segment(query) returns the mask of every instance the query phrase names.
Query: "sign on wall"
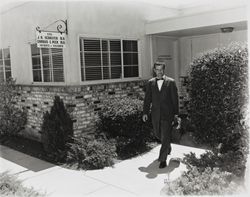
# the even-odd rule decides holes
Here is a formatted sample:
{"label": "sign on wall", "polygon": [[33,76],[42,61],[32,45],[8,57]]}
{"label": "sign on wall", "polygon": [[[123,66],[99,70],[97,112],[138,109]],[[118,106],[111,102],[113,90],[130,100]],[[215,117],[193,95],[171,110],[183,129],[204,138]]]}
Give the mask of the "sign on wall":
{"label": "sign on wall", "polygon": [[159,55],[157,59],[159,61],[163,61],[168,62],[166,61],[172,60],[172,56],[170,55]]}
{"label": "sign on wall", "polygon": [[52,32],[40,31],[42,32],[36,31],[37,45],[38,48],[65,48],[66,42],[65,35],[67,34],[63,33]]}

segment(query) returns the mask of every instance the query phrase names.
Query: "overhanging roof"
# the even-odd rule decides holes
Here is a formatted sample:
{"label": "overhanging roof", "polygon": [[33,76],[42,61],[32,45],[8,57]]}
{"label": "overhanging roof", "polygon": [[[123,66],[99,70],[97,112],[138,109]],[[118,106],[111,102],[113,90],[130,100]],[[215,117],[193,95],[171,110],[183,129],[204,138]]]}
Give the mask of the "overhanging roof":
{"label": "overhanging roof", "polygon": [[247,29],[247,11],[246,7],[236,8],[232,9],[208,12],[192,15],[174,18],[170,19],[166,19],[150,22],[146,24],[146,34],[155,34],[169,36],[186,36],[193,35],[197,34],[216,33],[220,32],[220,28],[225,27],[233,27],[238,30]]}
{"label": "overhanging roof", "polygon": [[[91,2],[95,1],[98,2],[103,2],[121,4],[119,5],[128,4],[133,10],[137,10],[143,17],[147,22],[151,22],[157,20],[173,18],[186,16],[191,15],[204,13],[208,12],[228,9],[242,7],[246,7],[248,0],[77,0],[80,2],[88,1]],[[0,12],[4,12],[10,9],[20,6],[25,3],[38,1],[42,0],[0,0]],[[73,0],[56,0],[63,2],[69,2]]]}

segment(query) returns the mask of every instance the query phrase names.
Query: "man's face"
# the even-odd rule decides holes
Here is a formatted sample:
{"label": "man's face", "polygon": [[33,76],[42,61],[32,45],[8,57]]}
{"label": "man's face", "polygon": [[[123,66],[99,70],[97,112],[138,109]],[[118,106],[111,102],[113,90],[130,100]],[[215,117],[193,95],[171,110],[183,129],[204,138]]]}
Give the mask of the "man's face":
{"label": "man's face", "polygon": [[154,71],[156,75],[157,78],[162,78],[164,74],[164,68],[163,67],[165,66],[161,65],[156,65],[154,69]]}

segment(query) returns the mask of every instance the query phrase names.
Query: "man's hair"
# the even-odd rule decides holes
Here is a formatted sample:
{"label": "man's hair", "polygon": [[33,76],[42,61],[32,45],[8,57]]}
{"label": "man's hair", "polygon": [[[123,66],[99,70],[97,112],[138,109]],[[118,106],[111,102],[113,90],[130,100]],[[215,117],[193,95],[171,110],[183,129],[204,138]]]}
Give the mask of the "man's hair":
{"label": "man's hair", "polygon": [[153,69],[157,68],[155,67],[161,65],[162,65],[164,70],[166,66],[166,63],[161,61],[156,61],[154,64]]}

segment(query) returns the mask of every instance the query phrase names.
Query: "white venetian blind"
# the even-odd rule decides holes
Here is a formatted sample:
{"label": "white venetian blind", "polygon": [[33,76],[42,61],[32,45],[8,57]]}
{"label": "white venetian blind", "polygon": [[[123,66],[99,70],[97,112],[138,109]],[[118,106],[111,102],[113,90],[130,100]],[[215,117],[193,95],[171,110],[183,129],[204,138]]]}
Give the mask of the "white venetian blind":
{"label": "white venetian blind", "polygon": [[131,77],[138,77],[138,55],[137,40],[123,40],[117,39],[100,39],[80,38],[80,55],[81,71],[82,81],[97,80],[115,79],[119,79]]}
{"label": "white venetian blind", "polygon": [[47,48],[37,48],[36,44],[32,44],[31,46],[32,58],[33,81],[36,82],[64,82],[64,76],[63,57],[63,50],[59,48],[51,48],[53,49]]}
{"label": "white venetian blind", "polygon": [[124,77],[138,77],[139,73],[138,68],[138,50],[137,41],[131,40],[123,40],[123,52],[124,70]]}
{"label": "white venetian blind", "polygon": [[0,81],[5,81],[9,79],[10,77],[11,79],[11,65],[10,52],[9,48],[4,48],[6,49],[0,49]]}

